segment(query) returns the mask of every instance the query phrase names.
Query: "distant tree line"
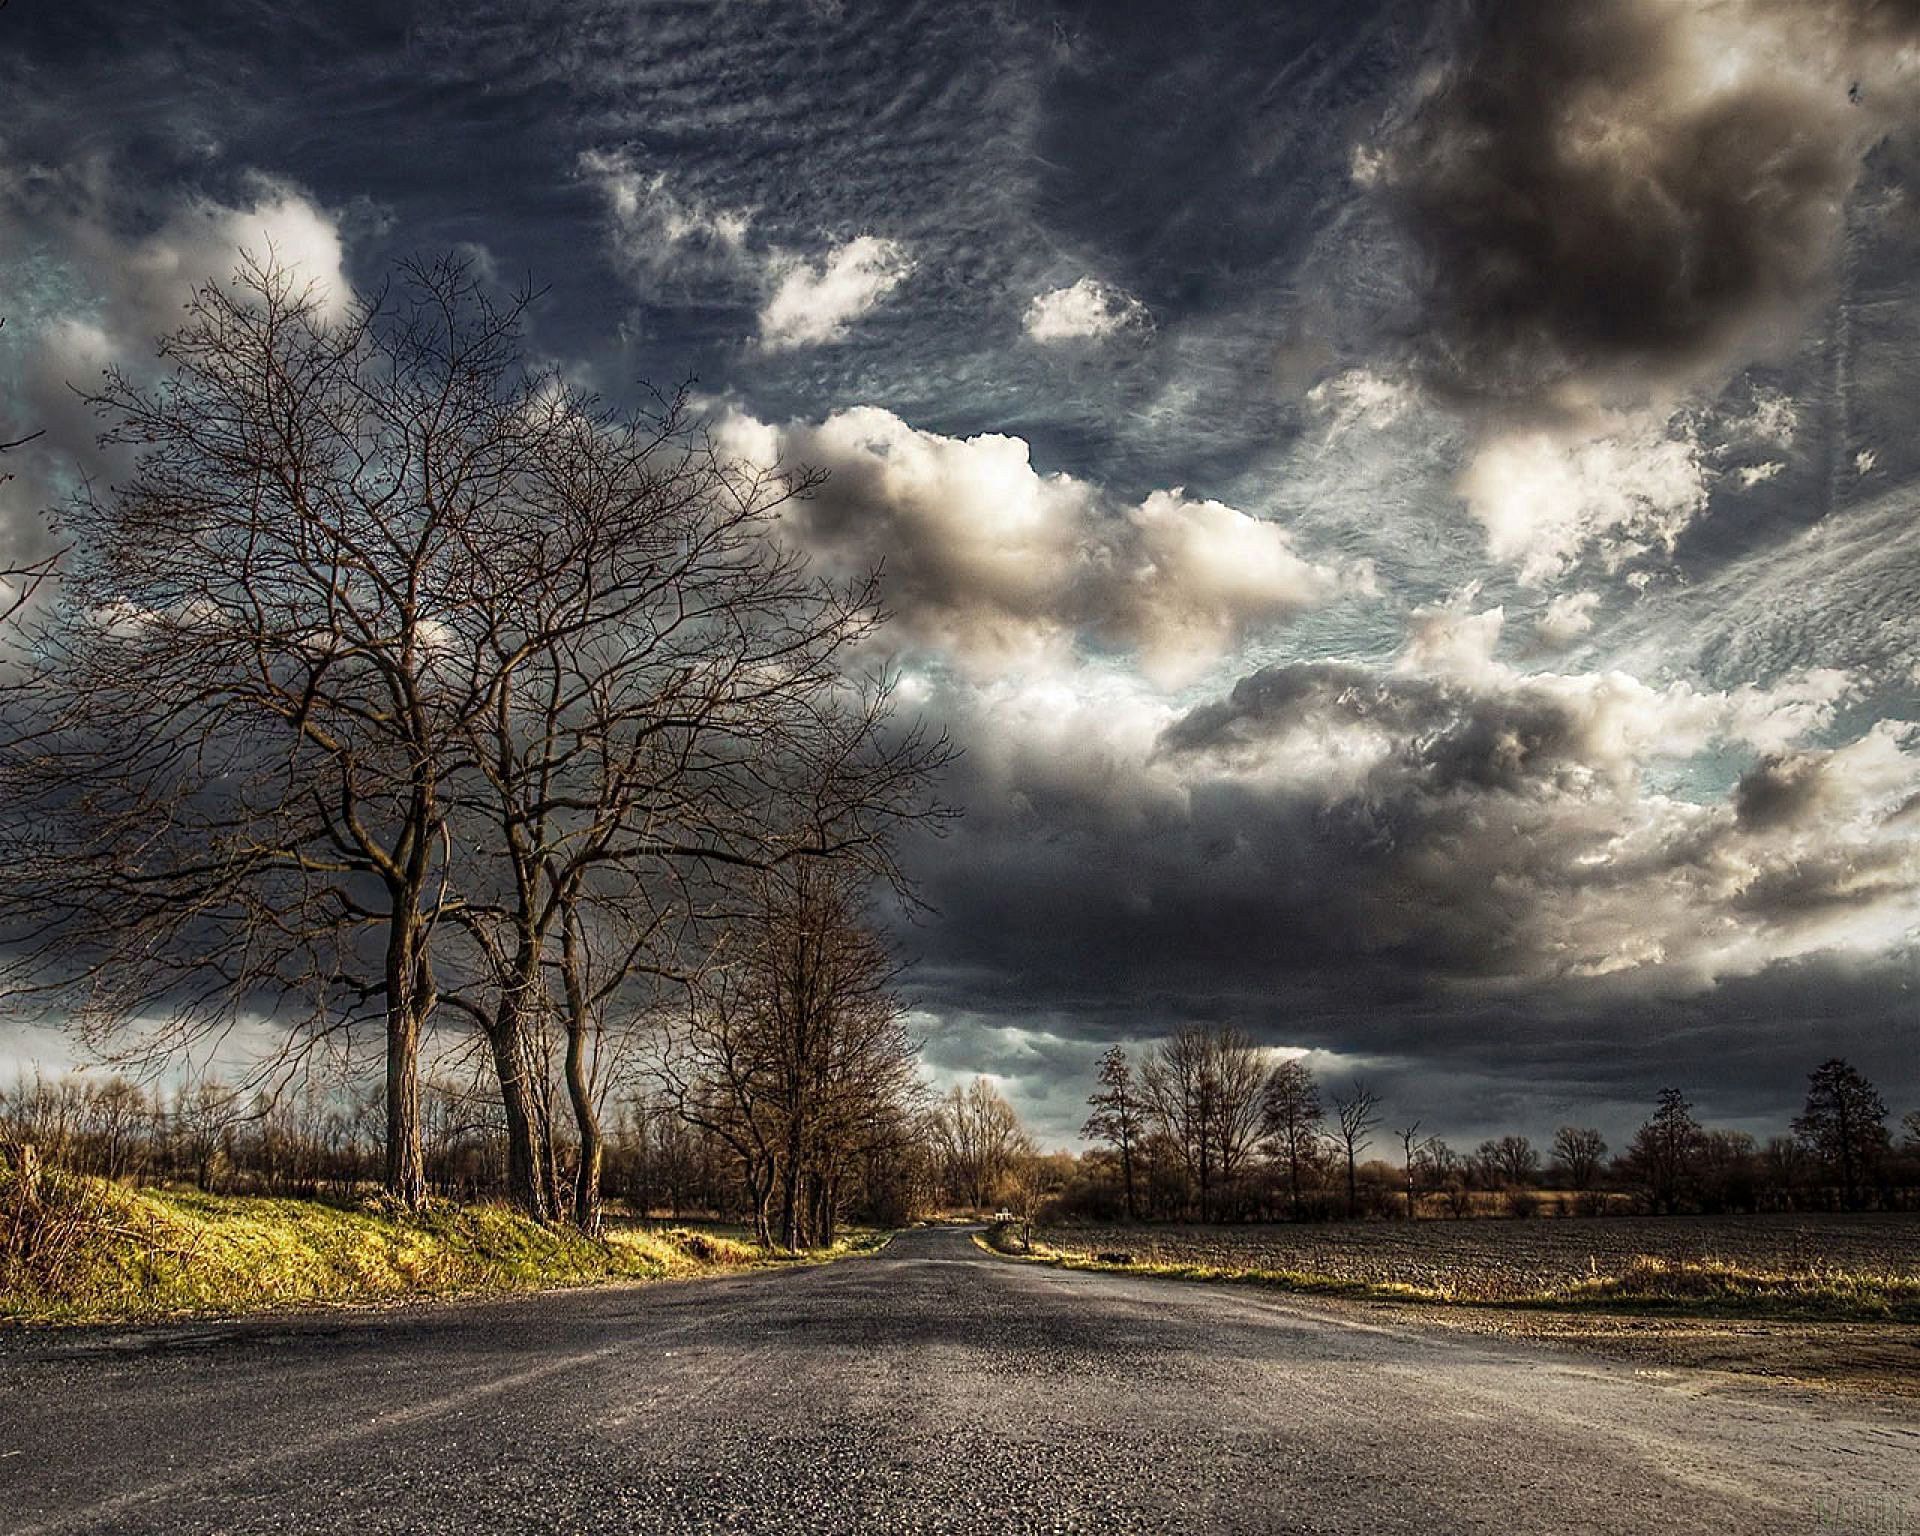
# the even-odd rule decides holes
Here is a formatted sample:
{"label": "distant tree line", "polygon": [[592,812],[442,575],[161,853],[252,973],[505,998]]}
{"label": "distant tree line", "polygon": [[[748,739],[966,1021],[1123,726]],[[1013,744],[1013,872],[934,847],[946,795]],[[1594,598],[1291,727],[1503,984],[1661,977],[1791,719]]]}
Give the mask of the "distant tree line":
{"label": "distant tree line", "polygon": [[[24,1074],[0,1088],[0,1149],[27,1146],[53,1167],[141,1186],[188,1187],[211,1193],[348,1201],[381,1186],[383,1105],[378,1087],[360,1091],[315,1080],[276,1094],[254,1093],[214,1076],[163,1088],[116,1075]],[[602,1178],[605,1194],[625,1216],[751,1222],[755,1203],[725,1138],[686,1120],[668,1094],[638,1094],[616,1099],[606,1120]],[[465,1202],[504,1200],[508,1195],[506,1131],[498,1102],[480,1085],[430,1073],[421,1084],[423,1167],[432,1197]],[[818,1214],[818,1241],[830,1241],[836,1225],[846,1219],[898,1225],[937,1201],[939,1193],[924,1181],[920,1146],[910,1141],[898,1150],[864,1151],[835,1164],[830,1214]],[[564,1136],[557,1149],[564,1169],[571,1169],[580,1149]]]}
{"label": "distant tree line", "polygon": [[1117,1046],[1101,1057],[1083,1135],[1093,1146],[1055,1176],[1054,1206],[1063,1212],[1098,1219],[1230,1221],[1351,1217],[1570,1214],[1906,1209],[1920,1205],[1920,1110],[1908,1113],[1896,1131],[1875,1087],[1846,1060],[1830,1059],[1811,1072],[1803,1111],[1786,1130],[1762,1143],[1748,1132],[1703,1126],[1680,1089],[1663,1089],[1648,1118],[1617,1152],[1595,1128],[1563,1125],[1544,1149],[1520,1134],[1490,1138],[1468,1151],[1421,1132],[1417,1118],[1387,1133],[1380,1097],[1361,1080],[1324,1088],[1303,1058],[1278,1061],[1237,1028],[1179,1029],[1137,1065]]}

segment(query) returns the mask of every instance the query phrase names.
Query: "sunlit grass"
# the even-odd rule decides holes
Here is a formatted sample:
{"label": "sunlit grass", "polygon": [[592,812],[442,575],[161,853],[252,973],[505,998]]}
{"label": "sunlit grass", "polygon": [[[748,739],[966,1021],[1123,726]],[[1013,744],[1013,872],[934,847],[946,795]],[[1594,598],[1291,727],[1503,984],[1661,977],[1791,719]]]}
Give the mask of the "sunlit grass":
{"label": "sunlit grass", "polygon": [[[545,1227],[503,1207],[438,1205],[412,1215],[375,1200],[347,1206],[306,1200],[207,1195],[195,1192],[128,1189],[102,1181],[42,1170],[24,1196],[18,1174],[0,1164],[0,1319],[68,1322],[155,1318],[338,1306],[702,1275],[778,1262],[753,1245],[706,1231],[611,1226],[598,1240],[563,1227]],[[887,1234],[856,1231],[829,1249],[800,1256],[814,1261],[875,1247]]]}

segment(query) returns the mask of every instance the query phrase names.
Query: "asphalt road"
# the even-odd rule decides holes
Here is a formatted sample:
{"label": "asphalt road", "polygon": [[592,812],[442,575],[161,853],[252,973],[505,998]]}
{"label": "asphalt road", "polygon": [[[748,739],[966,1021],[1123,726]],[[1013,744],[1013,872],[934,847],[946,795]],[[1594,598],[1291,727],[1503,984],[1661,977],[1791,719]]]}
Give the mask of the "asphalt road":
{"label": "asphalt road", "polygon": [[907,1233],[882,1254],[819,1268],[372,1315],[125,1331],[17,1332],[0,1340],[0,1528],[10,1532],[348,1532],[856,1531],[1637,1532],[1920,1532],[1920,1426],[1837,1399],[1729,1392],[1703,1377],[1650,1378],[1588,1357],[1364,1323],[1338,1311],[1244,1290],[1055,1271],[982,1255],[961,1232]]}

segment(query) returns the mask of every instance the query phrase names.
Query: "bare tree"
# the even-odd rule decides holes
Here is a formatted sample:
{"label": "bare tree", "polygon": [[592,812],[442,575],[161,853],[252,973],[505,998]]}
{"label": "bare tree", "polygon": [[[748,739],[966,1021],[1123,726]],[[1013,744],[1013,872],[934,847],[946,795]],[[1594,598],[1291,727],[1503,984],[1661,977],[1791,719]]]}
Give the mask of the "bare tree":
{"label": "bare tree", "polygon": [[1870,1081],[1847,1061],[1833,1057],[1810,1073],[1804,1112],[1793,1120],[1793,1133],[1840,1181],[1843,1204],[1851,1210],[1863,1202],[1864,1186],[1892,1145],[1885,1123],[1887,1108]]}
{"label": "bare tree", "polygon": [[1369,1144],[1372,1132],[1379,1125],[1378,1096],[1357,1079],[1344,1095],[1336,1094],[1334,1098],[1337,1127],[1334,1137],[1344,1154],[1346,1171],[1347,1198],[1346,1209],[1349,1219],[1357,1214],[1357,1158]]}
{"label": "bare tree", "polygon": [[1539,1174],[1540,1158],[1527,1137],[1510,1134],[1483,1143],[1479,1150],[1481,1158],[1493,1172],[1501,1187],[1511,1189],[1528,1187]]}
{"label": "bare tree", "polygon": [[1032,1152],[1031,1145],[1015,1111],[989,1078],[980,1075],[965,1086],[952,1086],[929,1118],[929,1131],[946,1171],[948,1186],[961,1202],[979,1211],[994,1203],[1004,1192],[1018,1159]]}
{"label": "bare tree", "polygon": [[1593,1189],[1607,1153],[1607,1144],[1598,1130],[1563,1125],[1556,1132],[1553,1144],[1553,1158],[1570,1187],[1578,1193],[1587,1193]]}
{"label": "bare tree", "polygon": [[[713,912],[714,871],[835,858],[897,880],[889,839],[902,822],[936,814],[923,795],[946,745],[892,724],[889,680],[854,676],[855,657],[880,622],[871,582],[831,586],[768,536],[773,516],[813,478],[730,461],[672,399],[654,413],[620,417],[523,362],[519,326],[526,295],[498,306],[459,263],[409,268],[399,290],[333,317],[280,271],[249,264],[231,286],[206,285],[161,351],[172,377],[150,392],[114,375],[94,403],[138,460],[130,483],[106,496],[85,492],[65,517],[77,547],[54,619],[36,630],[11,761],[41,818],[25,836],[13,909],[34,982],[50,974],[87,991],[89,1016],[108,1028],[159,1007],[182,1030],[225,1027],[244,1011],[286,1015],[296,999],[313,1035],[354,1026],[361,1003],[378,1000],[386,1022],[388,1187],[409,1204],[422,1198],[418,1054],[437,1005],[468,1019],[487,1041],[500,1087],[513,1199],[542,1218],[560,1207],[549,1019],[563,1021],[569,1099],[584,1148],[575,1211],[591,1221],[597,1136],[584,1060],[603,1008],[631,973],[680,971],[655,940]],[[587,980],[584,913],[618,899],[637,915]]]}
{"label": "bare tree", "polygon": [[417,1060],[436,997],[428,941],[445,904],[445,781],[461,753],[463,717],[481,702],[443,643],[471,584],[474,524],[522,468],[527,410],[539,388],[516,368],[517,305],[494,309],[456,265],[412,269],[394,305],[383,296],[336,318],[282,270],[248,261],[230,285],[204,284],[159,352],[170,375],[150,390],[115,372],[90,402],[107,423],[105,441],[137,454],[131,478],[107,494],[86,487],[57,525],[74,543],[55,610],[29,632],[29,667],[13,703],[28,725],[11,756],[42,819],[13,890],[33,923],[35,961],[89,985],[91,1016],[108,1024],[159,1006],[184,1027],[221,1027],[244,1007],[283,1009],[298,996],[319,1025],[378,997],[386,1023],[388,1188],[409,1205],[422,1199]]}
{"label": "bare tree", "polygon": [[1148,1060],[1142,1078],[1151,1115],[1178,1148],[1195,1195],[1200,1219],[1211,1220],[1217,1213],[1216,1195],[1222,1188],[1230,1192],[1257,1140],[1261,1124],[1262,1095],[1267,1074],[1263,1053],[1243,1031],[1229,1027],[1186,1026],[1163,1041]]}
{"label": "bare tree", "polygon": [[1624,1161],[1645,1192],[1649,1204],[1657,1211],[1673,1213],[1696,1182],[1705,1143],[1705,1133],[1691,1112],[1691,1106],[1679,1089],[1661,1089],[1654,1115],[1635,1132]]}
{"label": "bare tree", "polygon": [[1103,1053],[1098,1066],[1096,1091],[1087,1101],[1093,1112],[1082,1127],[1082,1137],[1109,1145],[1118,1153],[1121,1167],[1126,1219],[1137,1220],[1134,1160],[1147,1110],[1136,1085],[1131,1065],[1123,1048],[1115,1045]]}
{"label": "bare tree", "polygon": [[1422,1145],[1419,1139],[1420,1122],[1416,1120],[1396,1133],[1401,1141],[1403,1149],[1403,1174],[1407,1218],[1411,1221],[1417,1219],[1417,1206],[1418,1188],[1422,1164]]}
{"label": "bare tree", "polygon": [[1263,1129],[1278,1158],[1286,1164],[1291,1214],[1297,1219],[1301,1213],[1302,1171],[1313,1166],[1324,1118],[1318,1086],[1304,1060],[1294,1057],[1277,1065],[1268,1079],[1263,1098]]}

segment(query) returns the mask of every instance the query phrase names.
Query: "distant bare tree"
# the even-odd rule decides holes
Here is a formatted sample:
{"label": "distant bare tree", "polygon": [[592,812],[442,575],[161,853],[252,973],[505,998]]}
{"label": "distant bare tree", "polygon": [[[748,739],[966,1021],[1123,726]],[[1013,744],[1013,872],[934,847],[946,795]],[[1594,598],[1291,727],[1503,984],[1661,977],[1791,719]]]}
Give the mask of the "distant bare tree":
{"label": "distant bare tree", "polygon": [[1018,1159],[1031,1153],[1031,1144],[1014,1110],[990,1079],[981,1075],[964,1087],[955,1084],[930,1116],[930,1129],[945,1168],[950,1187],[970,1206],[980,1210],[995,1202],[1004,1191]]}
{"label": "distant bare tree", "polygon": [[1706,1135],[1691,1113],[1691,1106],[1679,1089],[1669,1088],[1660,1091],[1654,1115],[1636,1131],[1624,1159],[1627,1169],[1644,1190],[1649,1204],[1657,1211],[1673,1213],[1696,1181]]}
{"label": "distant bare tree", "polygon": [[1402,1143],[1404,1188],[1407,1220],[1417,1219],[1417,1202],[1421,1168],[1421,1143],[1419,1138],[1420,1122],[1416,1120],[1396,1133]]}
{"label": "distant bare tree", "polygon": [[1297,1220],[1301,1211],[1302,1172],[1313,1165],[1325,1118],[1317,1083],[1304,1059],[1292,1058],[1279,1063],[1269,1076],[1263,1095],[1263,1131],[1276,1155],[1286,1165],[1291,1213]]}
{"label": "distant bare tree", "polygon": [[1082,1137],[1111,1146],[1118,1155],[1121,1167],[1125,1214],[1129,1221],[1137,1219],[1134,1159],[1148,1110],[1134,1079],[1132,1068],[1124,1049],[1116,1044],[1101,1056],[1097,1071],[1097,1089],[1087,1100],[1093,1111],[1082,1128]]}
{"label": "distant bare tree", "polygon": [[1369,1145],[1372,1132],[1380,1123],[1377,1095],[1356,1079],[1345,1095],[1336,1094],[1334,1098],[1337,1126],[1334,1136],[1344,1154],[1347,1192],[1346,1212],[1350,1219],[1357,1214],[1357,1156]]}
{"label": "distant bare tree", "polygon": [[1556,1131],[1552,1151],[1553,1159],[1569,1187],[1580,1194],[1593,1190],[1607,1153],[1607,1145],[1600,1132],[1594,1129],[1562,1126]]}
{"label": "distant bare tree", "polygon": [[1263,1051],[1243,1032],[1232,1027],[1189,1026],[1175,1032],[1158,1046],[1143,1070],[1144,1093],[1154,1118],[1180,1150],[1188,1175],[1197,1194],[1200,1220],[1209,1220],[1217,1213],[1215,1195],[1219,1189],[1231,1190],[1260,1134],[1262,1097],[1267,1073]]}
{"label": "distant bare tree", "polygon": [[1510,1134],[1483,1144],[1481,1153],[1503,1187],[1511,1189],[1527,1188],[1536,1180],[1540,1169],[1540,1158],[1528,1137]]}
{"label": "distant bare tree", "polygon": [[1437,1188],[1443,1193],[1449,1213],[1455,1219],[1466,1216],[1471,1204],[1471,1188],[1460,1158],[1444,1139],[1434,1136],[1426,1139],[1418,1154],[1424,1180],[1429,1188]]}

